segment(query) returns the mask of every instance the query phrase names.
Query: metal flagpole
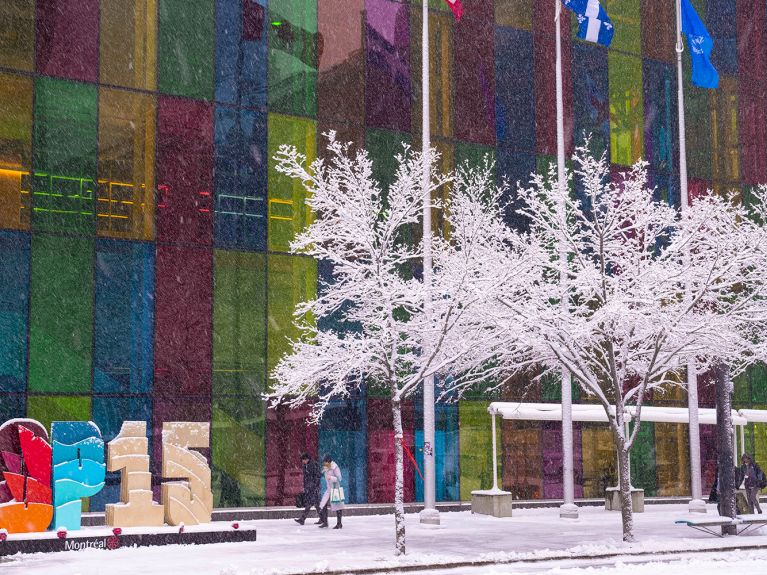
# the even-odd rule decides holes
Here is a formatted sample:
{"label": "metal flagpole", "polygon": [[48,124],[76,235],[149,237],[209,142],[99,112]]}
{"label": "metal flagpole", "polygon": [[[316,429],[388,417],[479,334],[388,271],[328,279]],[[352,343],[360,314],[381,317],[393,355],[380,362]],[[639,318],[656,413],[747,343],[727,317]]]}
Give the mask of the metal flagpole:
{"label": "metal flagpole", "polygon": [[[563,504],[560,508],[560,518],[578,518],[578,508],[574,502],[573,428],[572,419],[572,400],[571,373],[563,368],[561,376],[562,438],[563,456]],[[565,169],[564,122],[561,53],[561,42],[560,19],[562,7],[560,0],[555,0],[556,56],[556,89],[557,123],[557,155],[558,177],[560,189],[566,187]],[[560,277],[560,283],[563,295],[561,305],[567,309],[566,285],[567,279],[566,275],[567,253],[562,247],[559,254],[561,270]],[[562,217],[565,218],[565,206],[561,203]]]}
{"label": "metal flagpole", "polygon": [[[689,424],[690,466],[692,499],[689,504],[689,512],[706,513],[706,505],[702,497],[702,491],[698,402],[697,375],[694,361],[690,360],[687,366],[687,381]],[[684,102],[682,56],[683,49],[681,23],[681,0],[676,0],[676,27],[677,37],[676,42],[677,64],[678,96],[679,161],[680,179],[680,206],[682,213],[687,212],[689,205],[686,158],[686,144]]]}
{"label": "metal flagpole", "polygon": [[[423,256],[424,308],[428,319],[431,305],[432,266],[431,239],[430,154],[429,67],[429,43],[428,0],[421,0],[422,6],[422,152],[424,156],[422,179],[423,207],[423,235],[422,242]],[[423,455],[424,467],[424,508],[419,515],[421,523],[440,524],[439,513],[435,505],[435,462],[434,458],[435,432],[435,413],[434,376],[430,375],[423,380],[423,415],[424,437]],[[424,354],[428,353],[427,346],[429,342],[423,341]]]}

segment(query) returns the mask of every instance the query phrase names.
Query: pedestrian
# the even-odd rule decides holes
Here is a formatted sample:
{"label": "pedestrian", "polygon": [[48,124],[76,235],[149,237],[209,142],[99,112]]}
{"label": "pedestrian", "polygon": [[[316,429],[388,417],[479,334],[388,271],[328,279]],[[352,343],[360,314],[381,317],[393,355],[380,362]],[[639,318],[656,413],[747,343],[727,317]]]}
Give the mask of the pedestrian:
{"label": "pedestrian", "polygon": [[337,522],[333,529],[342,529],[342,514],[344,507],[344,492],[341,484],[342,480],[342,476],[341,471],[337,464],[333,461],[330,455],[326,454],[323,459],[323,471],[326,484],[326,489],[323,495],[321,503],[322,512],[320,528],[328,528],[328,505],[336,514]]}
{"label": "pedestrian", "polygon": [[319,518],[316,524],[321,524],[323,515],[320,503],[320,481],[321,475],[319,466],[317,462],[312,460],[308,453],[302,453],[301,458],[303,470],[303,502],[304,510],[300,518],[296,518],[295,521],[303,525],[312,507],[316,508]]}
{"label": "pedestrian", "polygon": [[754,513],[754,509],[761,515],[762,511],[759,502],[759,491],[767,485],[767,480],[764,473],[759,466],[755,462],[752,456],[744,453],[741,458],[741,465],[738,469],[737,480],[738,489],[745,489],[749,513]]}

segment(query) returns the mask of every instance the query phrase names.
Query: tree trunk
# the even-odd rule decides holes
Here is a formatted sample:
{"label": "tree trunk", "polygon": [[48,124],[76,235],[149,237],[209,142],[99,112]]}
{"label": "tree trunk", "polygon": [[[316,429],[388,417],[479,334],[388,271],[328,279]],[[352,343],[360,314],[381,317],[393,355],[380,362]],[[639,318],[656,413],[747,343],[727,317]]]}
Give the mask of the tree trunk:
{"label": "tree trunk", "polygon": [[401,402],[398,400],[392,400],[392,407],[396,464],[395,491],[394,511],[395,521],[395,556],[404,555],[406,551],[404,500],[404,457],[402,441],[403,441],[403,432],[401,410]]}
{"label": "tree trunk", "polygon": [[628,542],[635,542],[633,531],[633,513],[629,466],[630,464],[630,454],[625,448],[625,441],[619,445],[617,450],[619,467],[618,471],[621,506],[623,541]]}
{"label": "tree trunk", "polygon": [[[714,370],[715,376],[717,425],[716,426],[718,457],[718,469],[719,507],[721,515],[734,518],[737,512],[735,497],[736,493],[735,476],[735,466],[733,449],[732,432],[731,401],[732,385],[729,375],[729,368],[724,364],[718,364]],[[735,526],[722,526],[722,534],[735,534]]]}

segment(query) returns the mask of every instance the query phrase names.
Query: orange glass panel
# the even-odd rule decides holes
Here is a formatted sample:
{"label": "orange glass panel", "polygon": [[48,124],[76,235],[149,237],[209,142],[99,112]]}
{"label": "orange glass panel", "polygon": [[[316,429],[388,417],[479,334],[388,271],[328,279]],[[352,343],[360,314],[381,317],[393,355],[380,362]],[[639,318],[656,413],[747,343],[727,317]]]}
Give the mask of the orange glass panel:
{"label": "orange glass panel", "polygon": [[29,71],[33,71],[35,56],[35,0],[3,0],[0,12],[0,67]]}
{"label": "orange glass panel", "polygon": [[100,83],[152,90],[156,88],[157,5],[157,0],[101,0],[100,11]]}
{"label": "orange glass panel", "polygon": [[32,80],[11,74],[0,74],[0,228],[29,229],[30,219],[30,182],[32,127]]}

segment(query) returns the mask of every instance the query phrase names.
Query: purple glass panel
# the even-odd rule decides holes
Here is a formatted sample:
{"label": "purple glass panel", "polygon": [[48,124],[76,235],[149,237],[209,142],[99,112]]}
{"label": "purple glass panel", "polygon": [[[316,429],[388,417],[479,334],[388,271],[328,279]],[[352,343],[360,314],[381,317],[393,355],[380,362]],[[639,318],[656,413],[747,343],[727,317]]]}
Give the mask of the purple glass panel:
{"label": "purple glass panel", "polygon": [[205,102],[173,97],[160,97],[158,107],[157,182],[156,226],[158,242],[192,243],[210,245],[212,241],[213,223],[213,106]]}
{"label": "purple glass panel", "polygon": [[36,36],[37,40],[37,71],[44,74],[78,80],[94,82],[98,80],[99,0],[37,0]]}
{"label": "purple glass panel", "polygon": [[495,145],[495,92],[494,29],[494,8],[492,0],[465,0],[463,4],[468,17],[454,28],[453,42],[454,66],[454,105],[455,127],[454,134],[456,139],[490,145]]}
{"label": "purple glass panel", "polygon": [[366,60],[366,126],[384,128],[405,132],[411,132],[410,40],[409,5],[385,0],[366,0],[365,42]]}
{"label": "purple glass panel", "polygon": [[[548,499],[561,499],[563,495],[563,469],[562,430],[560,422],[547,422],[543,423],[542,438],[543,478],[543,498]],[[576,498],[583,496],[583,487],[582,442],[580,425],[576,423],[573,427],[573,451],[575,494]]]}
{"label": "purple glass panel", "polygon": [[[160,493],[162,453],[162,426],[164,422],[190,422],[194,421],[205,422],[211,422],[211,403],[210,398],[204,399],[189,397],[174,397],[170,398],[155,399],[153,403],[151,442],[150,450],[152,455],[153,489],[156,501],[160,501]],[[201,453],[210,465],[210,449],[194,449]]]}
{"label": "purple glass panel", "polygon": [[207,249],[158,245],[156,259],[155,330],[155,396],[179,396],[184,395],[211,396],[212,272],[212,252]]}
{"label": "purple glass panel", "polygon": [[266,506],[294,505],[295,496],[303,492],[303,478],[300,457],[300,453],[307,452],[313,457],[323,455],[318,453],[318,426],[305,423],[309,408],[290,409],[284,406],[267,410],[266,443]]}

